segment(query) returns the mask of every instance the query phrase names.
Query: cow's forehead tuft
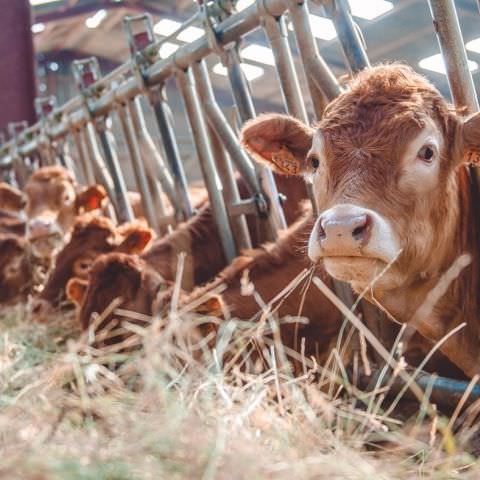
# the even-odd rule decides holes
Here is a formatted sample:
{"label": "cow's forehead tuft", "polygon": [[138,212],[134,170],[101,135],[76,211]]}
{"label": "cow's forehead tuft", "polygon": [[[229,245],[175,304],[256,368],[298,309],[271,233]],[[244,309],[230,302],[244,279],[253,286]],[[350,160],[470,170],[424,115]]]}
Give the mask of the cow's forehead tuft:
{"label": "cow's forehead tuft", "polygon": [[47,166],[39,169],[32,174],[28,182],[29,183],[37,181],[41,182],[62,180],[67,181],[73,185],[77,184],[71,172],[60,166]]}

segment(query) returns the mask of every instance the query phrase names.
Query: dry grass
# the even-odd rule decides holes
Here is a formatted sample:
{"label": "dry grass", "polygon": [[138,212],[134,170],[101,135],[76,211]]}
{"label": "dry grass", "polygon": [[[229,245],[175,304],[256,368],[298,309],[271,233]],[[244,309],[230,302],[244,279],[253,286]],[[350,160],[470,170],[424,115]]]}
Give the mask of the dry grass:
{"label": "dry grass", "polygon": [[[351,479],[480,478],[480,463],[466,451],[472,448],[476,429],[462,428],[454,435],[448,418],[442,417],[428,401],[428,390],[423,396],[422,406],[401,402],[393,412],[386,387],[379,387],[370,392],[362,392],[352,381],[343,363],[341,349],[334,350],[326,365],[317,365],[313,360],[295,355],[304,375],[293,377],[288,363],[295,354],[282,346],[276,333],[278,323],[266,310],[262,315],[262,333],[257,323],[229,321],[222,326],[213,349],[207,347],[207,340],[196,336],[192,326],[206,321],[185,311],[169,310],[167,318],[155,319],[147,329],[126,322],[124,329],[136,332],[124,344],[143,347],[125,355],[115,346],[96,351],[88,342],[91,335],[81,336],[72,316],[64,315],[52,318],[48,325],[31,325],[21,307],[2,311],[0,318],[0,477],[8,479],[217,479],[274,479],[346,478]],[[396,375],[406,375],[396,357],[388,351]],[[354,357],[354,366],[365,362],[363,334],[358,357]],[[247,357],[253,343],[262,354],[262,361]],[[238,366],[242,361],[257,373],[248,373]],[[476,412],[479,405],[473,405],[469,411]]]}

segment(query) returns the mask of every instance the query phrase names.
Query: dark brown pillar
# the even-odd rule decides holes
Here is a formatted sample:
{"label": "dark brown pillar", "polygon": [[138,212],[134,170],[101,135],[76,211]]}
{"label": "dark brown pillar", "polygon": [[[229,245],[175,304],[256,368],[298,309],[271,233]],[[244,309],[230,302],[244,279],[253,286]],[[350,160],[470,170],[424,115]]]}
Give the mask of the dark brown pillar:
{"label": "dark brown pillar", "polygon": [[31,20],[29,0],[0,0],[0,129],[5,128],[8,122],[26,120],[31,124],[35,119],[34,106],[35,86],[33,41],[31,31]]}

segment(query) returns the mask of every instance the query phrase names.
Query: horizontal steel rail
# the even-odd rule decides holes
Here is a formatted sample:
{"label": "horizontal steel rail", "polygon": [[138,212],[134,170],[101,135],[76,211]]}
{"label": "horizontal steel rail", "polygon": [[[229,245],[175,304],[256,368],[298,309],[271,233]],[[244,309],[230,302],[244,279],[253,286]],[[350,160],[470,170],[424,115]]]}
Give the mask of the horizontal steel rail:
{"label": "horizontal steel rail", "polygon": [[[90,91],[102,91],[102,95],[89,103],[89,113],[83,108],[84,100],[80,94],[61,107],[55,108],[48,118],[53,125],[47,127],[48,135],[53,139],[66,135],[71,129],[85,124],[90,120],[89,115],[94,118],[106,116],[116,103],[128,101],[142,92],[144,86],[136,75],[125,79],[125,74],[134,68],[134,63],[130,60],[91,86]],[[261,26],[263,9],[275,18],[281,15],[288,9],[285,0],[263,0],[263,7],[259,9],[257,2],[246,9],[227,18],[214,27],[220,45],[225,46]],[[146,69],[144,77],[145,84],[150,87],[157,85],[161,85],[179,69],[185,69],[193,63],[207,57],[213,50],[208,39],[206,35],[199,39],[183,46],[166,59],[159,60]],[[319,55],[314,40],[308,41],[309,24],[300,26],[303,31],[307,27],[307,32],[300,32],[296,28],[296,33],[302,39],[298,42],[307,47],[305,51],[308,56],[310,78],[315,78],[317,87],[324,90],[324,95],[328,98],[332,98],[340,91],[335,79]],[[35,124],[25,131],[20,142],[20,155],[27,156],[37,149],[38,145],[35,135],[41,125]],[[9,153],[13,145],[10,141],[1,146],[0,167],[10,166],[13,159]],[[305,10],[304,2],[289,1],[288,5],[295,25],[294,11],[300,9]],[[105,85],[121,76],[115,89],[107,90]]]}

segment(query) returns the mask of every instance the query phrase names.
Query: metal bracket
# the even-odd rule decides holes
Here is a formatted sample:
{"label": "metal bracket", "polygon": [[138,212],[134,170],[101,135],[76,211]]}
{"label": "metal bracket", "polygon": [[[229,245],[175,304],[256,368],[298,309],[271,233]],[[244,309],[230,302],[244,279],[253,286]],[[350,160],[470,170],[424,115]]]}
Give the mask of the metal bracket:
{"label": "metal bracket", "polygon": [[103,92],[104,88],[100,87],[96,90],[94,87],[101,77],[101,73],[99,63],[97,57],[89,57],[89,58],[78,60],[74,60],[72,63],[72,72],[78,89],[84,100],[84,105],[89,118],[92,118],[90,103],[93,98],[98,98]]}
{"label": "metal bracket", "polygon": [[55,96],[50,96],[46,97],[37,97],[35,100],[35,108],[36,114],[40,124],[40,133],[37,144],[38,144],[39,150],[44,149],[48,149],[52,148],[53,143],[48,131],[48,128],[50,120],[50,116],[54,110],[57,106],[57,101]]}
{"label": "metal bracket", "polygon": [[146,13],[145,14],[133,16],[126,16],[124,19],[124,28],[126,33],[131,56],[135,66],[135,74],[144,91],[146,89],[146,85],[144,71],[159,58],[159,54],[156,45],[152,18],[150,14]]}

